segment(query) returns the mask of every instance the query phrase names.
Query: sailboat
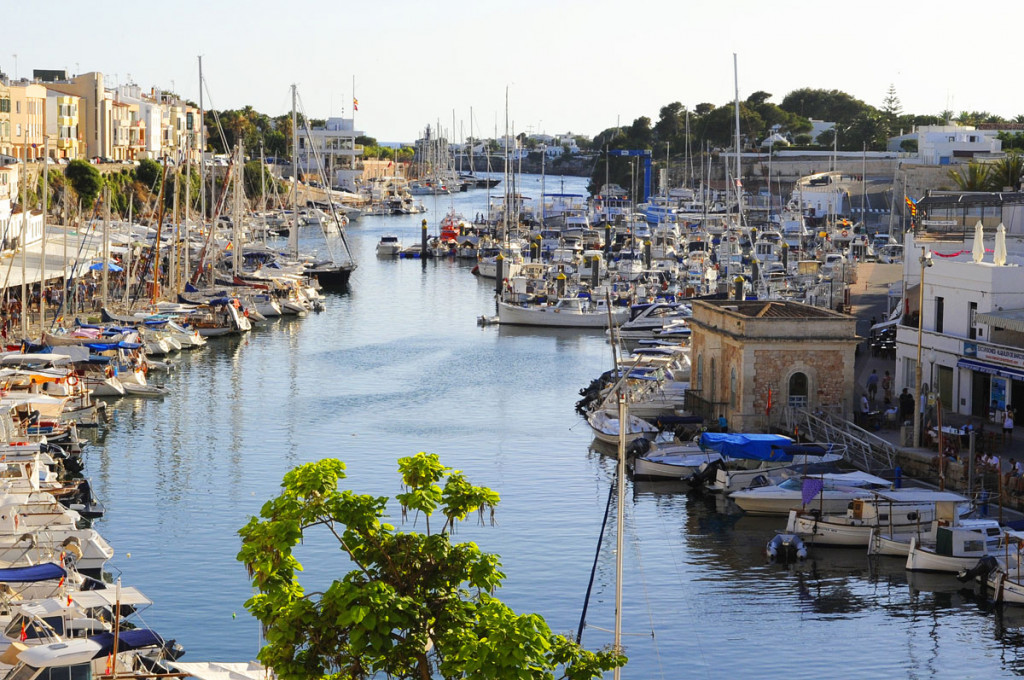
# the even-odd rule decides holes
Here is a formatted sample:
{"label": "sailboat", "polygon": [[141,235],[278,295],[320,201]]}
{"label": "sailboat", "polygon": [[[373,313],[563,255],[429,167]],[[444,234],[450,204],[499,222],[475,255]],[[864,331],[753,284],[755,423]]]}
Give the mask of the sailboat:
{"label": "sailboat", "polygon": [[[333,202],[329,202],[332,217],[335,219],[344,250],[349,254],[348,260],[338,263],[328,242],[329,259],[306,263],[305,274],[315,278],[322,287],[334,290],[343,290],[347,288],[350,277],[357,265],[351,256],[344,230],[333,207]],[[289,248],[292,256],[298,259],[298,186],[299,182],[298,159],[298,130],[296,108],[297,89],[293,83],[292,88],[292,106],[293,206],[292,215],[294,223],[289,232]],[[310,139],[310,147],[315,151]]]}

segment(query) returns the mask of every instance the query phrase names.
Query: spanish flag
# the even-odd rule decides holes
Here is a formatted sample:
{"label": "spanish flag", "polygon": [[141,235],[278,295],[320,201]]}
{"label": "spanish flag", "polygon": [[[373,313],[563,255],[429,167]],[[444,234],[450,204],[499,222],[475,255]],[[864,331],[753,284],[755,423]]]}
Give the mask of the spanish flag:
{"label": "spanish flag", "polygon": [[354,97],[353,98],[353,109],[354,111],[358,111],[358,99]]}
{"label": "spanish flag", "polygon": [[917,208],[916,203],[912,199],[905,195],[905,201],[908,208],[910,212],[911,217],[916,217],[917,212]]}

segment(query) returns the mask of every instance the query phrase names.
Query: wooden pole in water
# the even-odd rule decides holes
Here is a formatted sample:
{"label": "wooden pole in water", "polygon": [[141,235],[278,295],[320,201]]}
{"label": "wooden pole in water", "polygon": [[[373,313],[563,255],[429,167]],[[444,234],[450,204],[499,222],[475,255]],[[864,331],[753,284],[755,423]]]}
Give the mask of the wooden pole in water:
{"label": "wooden pole in water", "polygon": [[428,229],[428,224],[425,218],[421,222],[421,251],[420,255],[421,259],[425,259],[427,257]]}

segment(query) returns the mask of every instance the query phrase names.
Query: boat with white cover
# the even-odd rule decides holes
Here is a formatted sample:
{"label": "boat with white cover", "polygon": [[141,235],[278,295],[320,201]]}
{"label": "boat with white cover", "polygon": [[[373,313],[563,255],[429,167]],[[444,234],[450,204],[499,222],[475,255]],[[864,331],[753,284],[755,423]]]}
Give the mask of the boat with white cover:
{"label": "boat with white cover", "polygon": [[526,305],[513,304],[503,301],[498,301],[498,312],[499,322],[504,325],[516,325],[552,327],[591,328],[596,329],[607,328],[610,320],[612,324],[619,325],[628,318],[628,310],[623,307],[611,307],[610,311],[605,301],[576,297],[558,299],[554,304]]}
{"label": "boat with white cover", "polygon": [[[812,476],[796,475],[773,482],[769,476],[755,477],[754,483],[762,484],[731,492],[729,496],[745,513],[756,515],[774,515],[785,516],[792,510],[798,510],[805,507],[820,514],[834,514],[844,512],[852,500],[871,496],[871,489],[884,489],[891,485],[891,481],[866,473],[857,471],[845,473],[826,473]],[[814,480],[814,484],[808,485],[808,499],[804,499],[805,483],[807,479]]]}

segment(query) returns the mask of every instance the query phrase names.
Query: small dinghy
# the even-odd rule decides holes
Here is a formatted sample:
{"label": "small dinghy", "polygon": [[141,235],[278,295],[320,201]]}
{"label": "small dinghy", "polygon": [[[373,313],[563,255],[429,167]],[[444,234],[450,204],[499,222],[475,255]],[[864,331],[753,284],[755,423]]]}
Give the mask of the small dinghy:
{"label": "small dinghy", "polygon": [[127,396],[154,397],[162,397],[169,393],[167,387],[150,384],[143,385],[132,383],[125,383],[124,385]]}
{"label": "small dinghy", "polygon": [[808,554],[806,546],[798,534],[778,532],[766,545],[766,554],[769,561],[784,564],[805,560]]}

